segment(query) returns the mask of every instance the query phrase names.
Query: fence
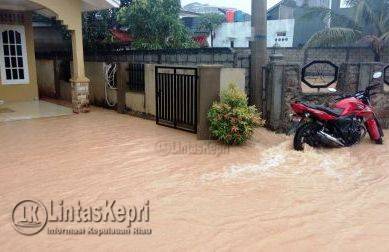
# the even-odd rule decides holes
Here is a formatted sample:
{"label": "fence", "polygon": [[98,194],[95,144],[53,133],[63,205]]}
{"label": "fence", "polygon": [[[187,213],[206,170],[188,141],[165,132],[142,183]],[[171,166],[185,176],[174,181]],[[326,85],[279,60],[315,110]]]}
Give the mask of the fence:
{"label": "fence", "polygon": [[[189,65],[210,64],[220,64],[226,67],[250,68],[250,55],[251,53],[249,48],[209,48],[187,49],[146,50],[131,50],[127,45],[117,45],[101,47],[91,50],[85,50],[85,60],[93,62],[127,62],[149,64]],[[329,60],[338,65],[345,63],[374,62],[374,54],[370,48],[360,47],[339,47],[337,48],[309,48],[305,50],[300,48],[268,48],[268,55],[275,54],[282,54],[286,62],[304,65],[314,60]],[[71,59],[71,51],[53,51],[51,48],[50,51],[42,51],[41,49],[36,52],[37,59]],[[383,55],[382,62],[389,62],[389,49],[387,49]]]}
{"label": "fence", "polygon": [[[196,66],[204,64],[216,64],[224,66],[226,68],[246,68],[245,82],[246,90],[249,90],[250,70],[250,57],[251,53],[249,48],[208,48],[186,49],[148,50],[131,50],[128,45],[120,45],[102,46],[91,49],[86,48],[85,53],[85,60],[88,62],[124,62],[140,64],[177,65],[184,66]],[[329,60],[338,65],[345,63],[374,62],[374,54],[370,48],[352,47],[340,48],[311,48],[304,50],[300,48],[268,48],[268,55],[275,54],[282,54],[286,62],[304,65],[314,60]],[[51,47],[50,51],[43,51],[40,48],[36,53],[37,59],[71,60],[71,51],[53,51]],[[382,61],[389,63],[389,48],[384,54]]]}
{"label": "fence", "polygon": [[[375,71],[381,71],[385,68],[385,64],[379,63],[363,63],[353,64],[345,63],[340,65],[339,70],[339,77],[336,85],[337,93],[311,93],[303,92],[302,81],[302,70],[300,65],[281,62],[271,62],[268,67],[268,74],[266,86],[266,101],[264,115],[267,119],[268,125],[271,129],[284,132],[288,131],[290,127],[289,115],[293,112],[290,106],[291,103],[298,100],[318,104],[332,104],[338,96],[344,94],[348,95],[353,94],[359,90],[365,89],[372,81],[372,76]],[[379,118],[380,122],[384,128],[389,128],[389,89],[382,80],[383,84],[377,95],[373,98],[373,105]]]}
{"label": "fence", "polygon": [[[135,51],[124,48],[111,49],[103,51],[86,52],[86,74],[91,80],[91,104],[104,105],[104,77],[101,76],[99,68],[103,62],[117,62],[132,67],[125,75],[128,89],[125,95],[125,104],[128,109],[157,117],[155,65],[166,66],[196,67],[203,64],[218,65],[222,68],[220,75],[215,82],[220,84],[219,88],[227,85],[238,75],[230,69],[236,69],[243,73],[243,87],[247,92],[249,80],[250,54],[248,49],[211,48],[205,49],[162,50],[150,51]],[[295,98],[299,98],[317,102],[328,102],[333,94],[310,94],[302,91],[301,78],[301,66],[314,60],[329,60],[340,67],[338,84],[346,92],[351,92],[357,89],[360,83],[366,82],[366,73],[371,71],[368,64],[363,64],[359,62],[374,61],[374,55],[370,49],[366,48],[317,48],[304,51],[296,48],[269,48],[269,54],[278,52],[286,56],[283,63],[270,64],[266,71],[266,89],[264,89],[263,97],[266,102],[264,115],[272,119],[268,122],[273,122],[272,128],[284,130],[288,122],[284,120],[288,117],[288,102]],[[50,59],[68,64],[71,59],[71,55],[65,52],[51,52],[47,53],[37,52],[37,59]],[[386,120],[387,106],[387,93],[383,93],[377,97],[378,108],[384,119],[383,125],[389,128],[389,124]],[[68,93],[70,83],[61,80],[60,90],[62,94]],[[205,82],[203,90],[212,89],[213,81]],[[389,62],[389,54],[387,53],[383,56],[384,61]],[[114,101],[117,93],[110,94],[110,100]],[[57,74],[61,75],[61,63],[53,64],[60,67]],[[193,122],[186,121],[187,125],[194,128]],[[135,64],[144,64],[144,74],[140,66]],[[168,118],[174,127],[174,118]],[[165,116],[160,110],[161,118]],[[387,76],[384,80],[389,82]],[[239,72],[239,82],[241,77]]]}

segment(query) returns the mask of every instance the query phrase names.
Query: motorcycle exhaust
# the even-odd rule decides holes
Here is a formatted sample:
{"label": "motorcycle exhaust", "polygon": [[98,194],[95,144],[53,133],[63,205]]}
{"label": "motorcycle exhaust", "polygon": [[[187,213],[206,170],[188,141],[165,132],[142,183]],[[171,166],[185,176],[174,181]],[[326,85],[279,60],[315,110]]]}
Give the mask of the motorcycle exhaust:
{"label": "motorcycle exhaust", "polygon": [[320,131],[317,133],[320,138],[320,139],[325,145],[337,147],[344,147],[345,145],[338,139],[328,134],[323,131]]}

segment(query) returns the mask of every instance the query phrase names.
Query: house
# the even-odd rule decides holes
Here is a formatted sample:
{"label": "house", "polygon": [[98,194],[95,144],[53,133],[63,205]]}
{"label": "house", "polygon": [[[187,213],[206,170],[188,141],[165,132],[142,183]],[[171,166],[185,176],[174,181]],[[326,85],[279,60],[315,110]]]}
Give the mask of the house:
{"label": "house", "polygon": [[[318,7],[331,8],[339,14],[346,15],[350,12],[344,4],[344,0],[282,0],[267,11],[267,31],[268,35],[267,46],[271,47],[275,46],[280,47],[300,47],[304,45],[313,34],[330,26],[330,24],[323,21],[321,17],[313,17],[308,21],[303,17],[306,12],[306,7]],[[214,43],[214,47],[248,47],[251,39],[251,21],[245,21],[243,22],[225,23],[220,26],[216,32]]]}
{"label": "house", "polygon": [[184,11],[186,11],[199,14],[208,14],[212,13],[217,14],[223,14],[222,9],[227,9],[216,6],[214,6],[206,4],[195,2],[196,3],[191,3],[183,7]]}
{"label": "house", "polygon": [[[214,46],[217,47],[242,47],[240,48],[248,47],[251,40],[251,21],[247,21],[245,22],[223,23],[216,31],[214,41]],[[267,33],[268,31],[267,47],[272,47],[275,45],[279,47],[293,47],[295,20],[293,19],[284,19],[282,20],[267,20]],[[210,42],[210,37],[208,37],[208,42]]]}
{"label": "house", "polygon": [[[238,47],[246,41],[246,38],[242,38],[241,34],[247,33],[247,29],[251,31],[251,27],[245,27],[245,22],[246,22],[251,20],[251,16],[243,11],[232,8],[213,6],[207,4],[203,4],[195,2],[187,5],[182,8],[180,15],[181,20],[184,24],[194,36],[194,40],[200,44],[200,46],[204,47],[211,44],[211,39],[206,31],[199,29],[200,21],[201,16],[205,14],[217,14],[225,16],[226,21],[218,31],[223,35],[218,38],[227,38],[224,42],[228,44],[223,44],[219,41],[215,42],[221,46],[218,47],[234,47],[234,42]],[[228,37],[237,37],[238,39],[229,40]]]}
{"label": "house", "polygon": [[183,8],[182,8],[179,15],[180,19],[187,28],[194,34],[198,33],[197,32],[197,27],[199,26],[200,22],[200,18],[201,14],[193,12],[188,11]]}
{"label": "house", "polygon": [[[0,101],[5,102],[29,101],[38,100],[38,92],[34,40],[32,21],[32,16],[34,12],[50,18],[54,18],[62,23],[71,33],[72,54],[73,58],[72,66],[73,70],[73,75],[70,81],[72,86],[72,97],[73,111],[77,113],[88,111],[89,102],[88,98],[89,80],[85,75],[84,63],[82,31],[81,12],[87,11],[117,7],[121,4],[119,0],[0,0],[0,81]],[[48,41],[51,36],[47,36]]]}
{"label": "house", "polygon": [[[328,27],[328,23],[324,22],[321,17],[310,17],[309,21],[303,17],[306,13],[306,7],[316,7],[331,8],[331,0],[284,0],[268,10],[268,20],[272,20],[275,25],[272,30],[270,27],[269,38],[270,42],[267,44],[277,45],[283,47],[301,47],[306,43],[313,34]],[[293,37],[293,40],[286,43],[285,44],[283,35],[286,31],[289,36]],[[282,23],[289,19],[289,32],[282,28]]]}

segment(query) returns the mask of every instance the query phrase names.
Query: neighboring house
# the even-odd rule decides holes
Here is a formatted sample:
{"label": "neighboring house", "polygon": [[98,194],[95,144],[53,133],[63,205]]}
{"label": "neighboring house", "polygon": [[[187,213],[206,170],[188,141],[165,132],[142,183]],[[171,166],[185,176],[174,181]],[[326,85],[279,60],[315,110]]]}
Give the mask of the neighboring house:
{"label": "neighboring house", "polygon": [[[212,6],[207,4],[203,4],[196,2],[187,5],[183,7],[184,10],[190,12],[200,14],[207,14],[211,13],[220,14],[224,14],[222,10],[227,8],[217,7],[219,6]],[[228,8],[229,9],[235,9],[233,8]]]}
{"label": "neighboring house", "polygon": [[268,32],[267,47],[273,47],[275,46],[280,47],[292,47],[294,46],[295,36],[295,19],[285,19],[281,20],[268,20],[267,22]]}
{"label": "neighboring house", "polygon": [[196,13],[197,15],[206,14],[212,14],[210,13],[217,14],[226,15],[226,18],[232,17],[231,21],[234,22],[240,22],[249,21],[251,17],[249,14],[235,8],[228,7],[212,6],[207,4],[203,4],[195,2],[187,5],[183,7],[183,11],[185,11],[191,13]]}
{"label": "neighboring house", "polygon": [[[251,22],[249,21],[247,22],[224,23],[216,30],[216,35],[214,41],[214,47],[248,47],[251,40]],[[272,47],[275,45],[281,47],[293,47],[294,25],[294,19],[285,19],[283,20],[268,20],[267,25],[268,34],[267,47]],[[210,43],[210,38],[208,38],[208,42]]]}
{"label": "neighboring house", "polygon": [[184,25],[194,34],[198,33],[197,32],[197,27],[199,26],[200,22],[200,18],[201,14],[193,12],[188,11],[184,9],[181,9],[180,14],[180,18]]}
{"label": "neighboring house", "polygon": [[[249,20],[248,22],[244,22],[224,23],[216,30],[214,39],[213,43],[215,47],[248,47],[248,44],[251,39],[251,23]],[[211,39],[212,38],[208,37],[208,43],[211,44]]]}
{"label": "neighboring house", "polygon": [[[319,17],[312,17],[309,21],[303,17],[306,12],[306,7],[322,7],[331,8],[338,13],[345,15],[349,15],[349,9],[345,9],[344,1],[340,0],[283,0],[268,10],[267,15],[268,23],[267,27],[268,33],[267,47],[271,47],[275,46],[282,47],[300,47],[304,45],[313,34],[330,26],[330,24],[325,22]],[[225,23],[217,29],[214,41],[214,47],[248,47],[251,39],[251,21],[245,21],[247,22],[231,23]]]}
{"label": "neighboring house", "polygon": [[[32,20],[32,15],[34,12],[57,20],[67,27],[71,34],[72,39],[73,63],[73,75],[70,81],[72,84],[72,92],[73,108],[75,112],[85,112],[88,108],[89,102],[88,98],[89,80],[85,77],[82,32],[81,12],[86,11],[117,7],[119,6],[119,0],[13,0],[0,0],[0,100],[7,101],[30,101],[38,99],[38,92],[33,31]],[[50,40],[50,34],[47,34],[47,40]],[[44,37],[40,37],[39,40],[44,40]]]}
{"label": "neighboring house", "polygon": [[[202,46],[207,46],[211,44],[211,39],[208,32],[199,29],[201,15],[208,14],[217,14],[224,15],[226,19],[226,23],[222,24],[218,32],[223,36],[219,35],[216,43],[218,47],[238,47],[243,46],[245,42],[248,38],[243,38],[241,34],[246,34],[251,32],[251,27],[244,26],[246,22],[251,20],[251,16],[245,12],[232,8],[213,6],[196,2],[187,5],[183,7],[181,12],[180,17],[185,26],[192,32],[194,40],[198,42]],[[250,31],[247,31],[248,28]]]}

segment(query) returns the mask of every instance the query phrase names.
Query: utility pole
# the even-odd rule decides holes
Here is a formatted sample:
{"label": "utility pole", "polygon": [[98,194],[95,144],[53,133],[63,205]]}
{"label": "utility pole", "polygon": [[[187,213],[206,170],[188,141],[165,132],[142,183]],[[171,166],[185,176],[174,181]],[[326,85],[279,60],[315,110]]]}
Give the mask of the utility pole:
{"label": "utility pole", "polygon": [[268,60],[267,53],[267,0],[252,0],[252,15],[251,19],[252,31],[251,54],[251,67],[250,88],[250,92],[251,104],[255,104],[258,109],[262,111],[263,104],[262,98],[262,94],[264,85],[263,80],[262,67],[266,65]]}

